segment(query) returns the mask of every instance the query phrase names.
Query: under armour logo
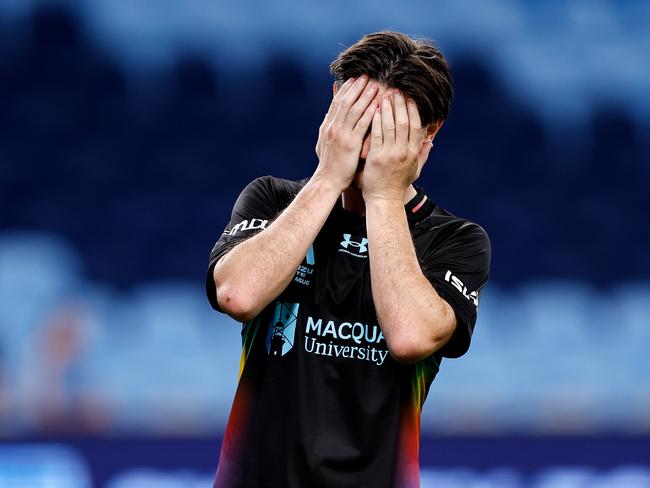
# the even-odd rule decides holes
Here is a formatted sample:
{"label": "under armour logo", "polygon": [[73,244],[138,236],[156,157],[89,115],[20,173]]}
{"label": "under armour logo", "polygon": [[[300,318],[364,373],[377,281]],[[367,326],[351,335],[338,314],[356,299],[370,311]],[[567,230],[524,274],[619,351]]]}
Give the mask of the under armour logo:
{"label": "under armour logo", "polygon": [[358,252],[362,253],[367,251],[367,246],[368,240],[364,236],[361,241],[362,242],[351,241],[351,234],[343,234],[343,241],[339,244],[346,249],[350,246],[358,248]]}

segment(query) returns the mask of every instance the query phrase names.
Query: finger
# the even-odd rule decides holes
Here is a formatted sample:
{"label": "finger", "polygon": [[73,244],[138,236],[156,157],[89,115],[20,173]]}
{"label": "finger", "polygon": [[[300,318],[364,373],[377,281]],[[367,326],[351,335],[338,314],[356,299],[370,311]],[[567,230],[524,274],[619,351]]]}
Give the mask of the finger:
{"label": "finger", "polygon": [[381,124],[383,140],[383,144],[392,144],[395,140],[395,125],[391,101],[392,95],[390,94],[385,94],[382,99],[381,114]]}
{"label": "finger", "polygon": [[333,119],[343,122],[347,116],[351,107],[357,100],[364,89],[368,81],[368,77],[364,74],[359,77],[350,87],[348,91],[342,97],[336,113]]}
{"label": "finger", "polygon": [[407,110],[406,101],[403,95],[399,92],[394,94],[395,114],[396,136],[396,143],[399,145],[406,145],[409,141],[409,132],[410,128],[409,121],[409,114]]}
{"label": "finger", "polygon": [[365,110],[362,116],[357,123],[352,132],[357,136],[365,138],[366,133],[371,124],[373,120],[374,115],[377,110],[377,102],[373,99]]}
{"label": "finger", "polygon": [[422,130],[420,117],[417,105],[414,100],[409,98],[407,101],[407,107],[409,119],[409,144],[415,147],[417,147],[421,144],[423,136],[424,135]]}
{"label": "finger", "polygon": [[372,119],[371,132],[371,147],[378,148],[382,146],[383,142],[382,117],[382,111],[376,108],[373,115]]}
{"label": "finger", "polygon": [[344,124],[350,128],[354,128],[355,126],[364,115],[367,108],[374,98],[378,89],[377,83],[374,81],[369,81],[363,90],[357,101],[352,106],[349,111]]}
{"label": "finger", "polygon": [[349,78],[337,91],[331,103],[328,111],[325,118],[330,120],[336,113],[341,100],[349,90],[356,80],[355,78]]}

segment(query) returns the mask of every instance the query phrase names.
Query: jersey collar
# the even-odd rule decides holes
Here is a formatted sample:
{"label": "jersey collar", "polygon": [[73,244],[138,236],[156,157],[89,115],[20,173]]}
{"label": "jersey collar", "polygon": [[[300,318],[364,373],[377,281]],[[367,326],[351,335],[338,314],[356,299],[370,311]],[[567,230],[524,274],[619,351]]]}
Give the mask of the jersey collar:
{"label": "jersey collar", "polygon": [[[415,223],[430,215],[435,207],[435,203],[427,196],[422,187],[415,185],[416,195],[404,205],[409,223]],[[337,213],[344,219],[350,223],[365,225],[365,216],[358,215],[343,208],[340,196],[334,207]]]}

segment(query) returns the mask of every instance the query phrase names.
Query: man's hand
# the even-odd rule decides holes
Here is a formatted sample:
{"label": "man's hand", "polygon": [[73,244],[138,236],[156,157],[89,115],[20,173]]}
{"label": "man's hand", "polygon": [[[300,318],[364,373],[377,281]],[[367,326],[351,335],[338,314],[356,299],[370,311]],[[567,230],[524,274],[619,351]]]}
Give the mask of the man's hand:
{"label": "man's hand", "polygon": [[457,321],[454,310],[437,292],[422,271],[411,234],[404,206],[405,190],[418,177],[431,149],[430,141],[441,124],[430,126],[428,131],[422,129],[416,104],[411,100],[407,100],[399,93],[394,91],[382,97],[381,112],[377,111],[373,117],[370,146],[361,182],[365,203],[372,295],[377,317],[391,355],[398,362],[411,363],[422,360],[445,345],[450,340],[457,325]]}
{"label": "man's hand", "polygon": [[350,185],[356,172],[364,137],[372,121],[377,105],[375,98],[378,88],[376,81],[369,81],[365,74],[355,80],[349,78],[336,93],[319,131],[319,137],[316,147],[316,152],[319,158],[319,164],[315,175],[319,175],[332,182],[342,191]]}
{"label": "man's hand", "polygon": [[407,99],[397,90],[392,90],[383,94],[380,110],[376,110],[372,122],[370,147],[361,181],[364,200],[379,199],[396,200],[402,202],[406,190],[419,176],[421,170],[428,157],[432,145],[430,139],[425,141],[426,130],[422,128],[416,103],[411,99]]}

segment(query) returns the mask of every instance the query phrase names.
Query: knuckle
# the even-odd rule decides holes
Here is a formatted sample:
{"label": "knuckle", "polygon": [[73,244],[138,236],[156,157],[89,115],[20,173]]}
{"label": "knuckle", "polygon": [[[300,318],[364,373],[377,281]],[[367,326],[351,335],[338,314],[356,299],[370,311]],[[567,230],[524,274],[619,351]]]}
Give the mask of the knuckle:
{"label": "knuckle", "polygon": [[351,99],[349,95],[350,94],[347,94],[341,99],[340,104],[343,107],[349,107],[351,104]]}
{"label": "knuckle", "polygon": [[352,138],[351,137],[347,137],[342,140],[342,144],[343,148],[347,150],[354,150],[357,144],[356,141]]}

